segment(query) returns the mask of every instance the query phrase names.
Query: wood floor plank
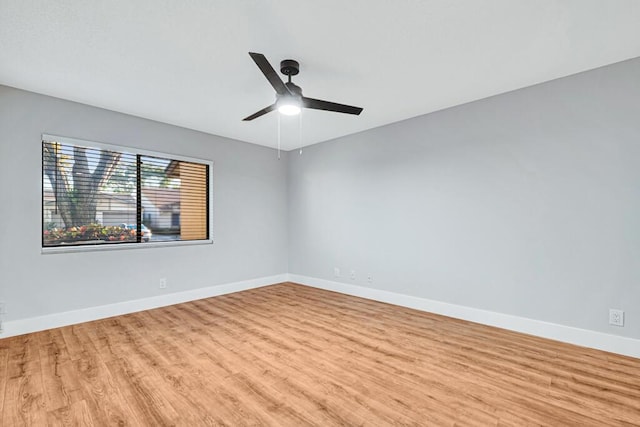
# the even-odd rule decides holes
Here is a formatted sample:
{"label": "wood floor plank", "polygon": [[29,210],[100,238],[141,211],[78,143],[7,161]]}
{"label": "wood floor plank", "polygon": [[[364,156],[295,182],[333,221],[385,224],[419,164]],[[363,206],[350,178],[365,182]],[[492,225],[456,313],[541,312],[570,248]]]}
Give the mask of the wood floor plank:
{"label": "wood floor plank", "polygon": [[6,373],[6,383],[4,405],[2,415],[2,425],[13,426],[29,426],[46,425],[46,408],[44,400],[44,389],[42,381],[39,353],[37,342],[37,334],[31,334],[12,339]]}
{"label": "wood floor plank", "polygon": [[100,425],[94,422],[92,414],[87,402],[83,400],[78,400],[80,401],[73,402],[70,406],[47,412],[47,426],[56,427],[91,427]]}
{"label": "wood floor plank", "polygon": [[[44,389],[44,399],[45,407],[48,412],[71,406],[72,402],[72,392],[78,389],[79,385],[74,375],[68,375],[72,362],[66,350],[66,345],[59,329],[44,331],[34,335],[38,338],[40,364]],[[66,371],[67,375],[62,374]]]}
{"label": "wood floor plank", "polygon": [[7,371],[8,369],[9,351],[11,347],[11,344],[15,338],[10,339],[0,340],[0,421],[2,420],[2,416],[3,412],[5,397],[6,386],[8,381],[8,375]]}
{"label": "wood floor plank", "polygon": [[431,314],[293,284],[287,283],[6,339],[0,341],[0,421],[1,425],[64,426],[140,425],[144,426],[245,425],[478,425],[560,425],[605,426],[640,425],[640,360]]}

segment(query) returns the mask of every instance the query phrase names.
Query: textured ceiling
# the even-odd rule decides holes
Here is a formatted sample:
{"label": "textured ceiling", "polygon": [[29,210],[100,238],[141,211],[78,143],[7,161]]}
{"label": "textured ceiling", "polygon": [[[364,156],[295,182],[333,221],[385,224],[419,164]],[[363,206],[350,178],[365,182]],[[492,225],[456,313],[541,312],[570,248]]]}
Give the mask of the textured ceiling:
{"label": "textured ceiling", "polygon": [[312,144],[634,57],[640,56],[640,2],[633,0],[484,0],[399,1],[383,0],[317,1],[303,0],[253,1],[169,0],[119,0],[103,1],[71,0],[0,0],[0,84],[3,84],[249,142],[274,147],[277,143],[277,113],[272,113],[248,123],[240,119],[274,102],[274,92],[246,52],[263,52],[277,70],[280,59],[293,58],[301,63],[301,73],[294,80],[307,96],[365,107],[361,116],[304,110],[301,139],[298,118],[282,118],[282,146],[284,150]]}

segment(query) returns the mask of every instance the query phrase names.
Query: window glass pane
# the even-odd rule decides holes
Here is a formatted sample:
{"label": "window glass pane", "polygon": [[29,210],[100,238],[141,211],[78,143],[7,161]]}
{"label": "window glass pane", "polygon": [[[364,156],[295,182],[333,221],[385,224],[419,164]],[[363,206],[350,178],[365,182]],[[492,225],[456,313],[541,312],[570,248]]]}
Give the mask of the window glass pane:
{"label": "window glass pane", "polygon": [[130,153],[111,151],[85,146],[66,144],[53,141],[43,141],[43,246],[57,246],[87,244],[131,243],[137,240],[135,229],[128,228],[127,224],[136,223],[136,156]]}
{"label": "window glass pane", "polygon": [[141,156],[141,177],[142,189],[141,194],[142,216],[144,225],[153,230],[153,241],[190,240],[203,240],[208,239],[208,205],[207,201],[208,187],[208,166],[203,164],[181,161],[149,156]]}

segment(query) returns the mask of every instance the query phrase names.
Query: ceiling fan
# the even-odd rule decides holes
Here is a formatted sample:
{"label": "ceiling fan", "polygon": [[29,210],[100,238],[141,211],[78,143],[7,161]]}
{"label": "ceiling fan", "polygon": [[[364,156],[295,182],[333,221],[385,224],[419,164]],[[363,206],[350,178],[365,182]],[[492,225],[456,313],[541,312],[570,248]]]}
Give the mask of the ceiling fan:
{"label": "ceiling fan", "polygon": [[358,115],[362,112],[362,108],[317,99],[309,98],[302,96],[302,89],[291,81],[291,77],[299,74],[299,64],[296,60],[288,59],[281,61],[280,66],[280,72],[288,77],[288,81],[284,83],[263,54],[250,52],[249,54],[276,92],[276,102],[269,106],[243,119],[243,121],[250,121],[261,116],[277,109],[281,113],[287,115],[294,115],[299,114],[302,108],[330,111],[349,114]]}

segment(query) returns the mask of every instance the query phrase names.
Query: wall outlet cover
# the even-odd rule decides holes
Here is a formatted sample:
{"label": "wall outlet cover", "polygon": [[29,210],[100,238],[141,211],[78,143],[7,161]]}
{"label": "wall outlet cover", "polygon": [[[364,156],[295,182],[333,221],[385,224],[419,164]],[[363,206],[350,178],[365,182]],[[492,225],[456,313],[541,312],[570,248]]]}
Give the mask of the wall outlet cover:
{"label": "wall outlet cover", "polygon": [[610,309],[609,312],[609,324],[616,326],[624,326],[624,312],[623,310],[615,309]]}

